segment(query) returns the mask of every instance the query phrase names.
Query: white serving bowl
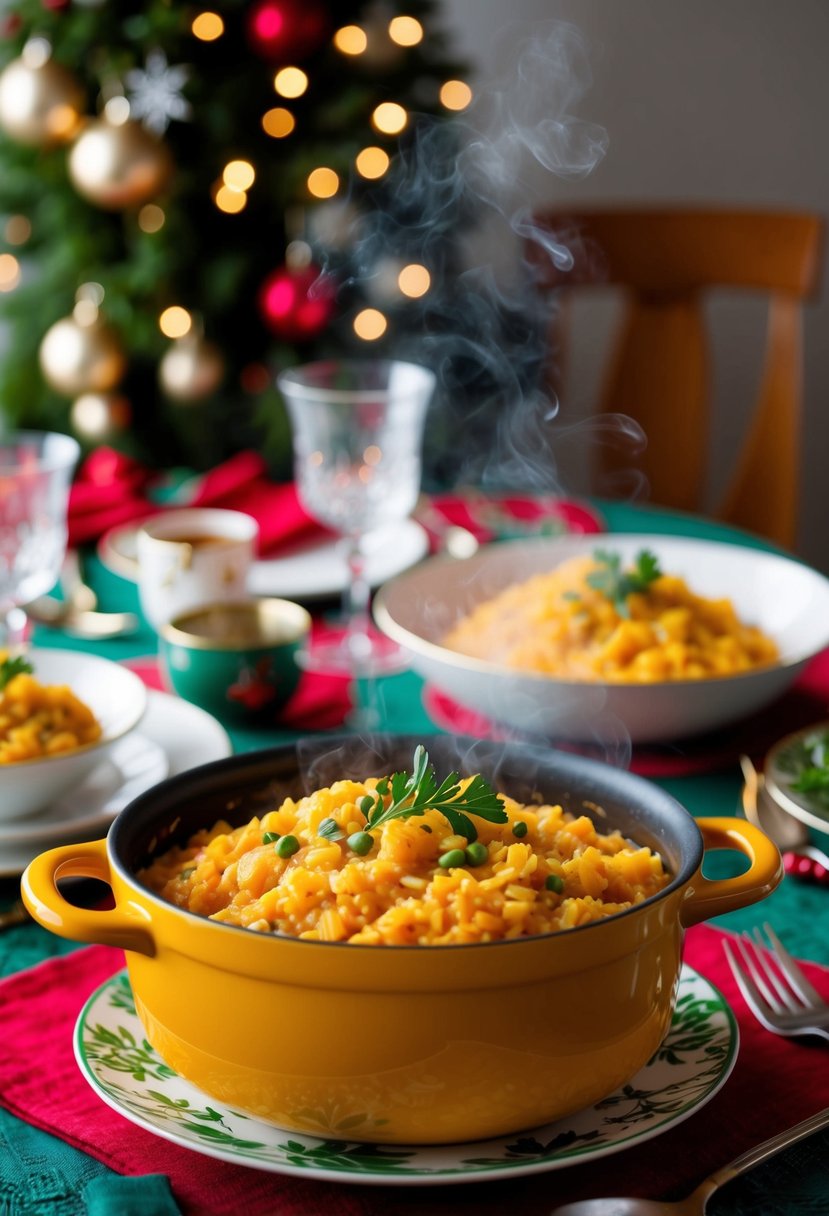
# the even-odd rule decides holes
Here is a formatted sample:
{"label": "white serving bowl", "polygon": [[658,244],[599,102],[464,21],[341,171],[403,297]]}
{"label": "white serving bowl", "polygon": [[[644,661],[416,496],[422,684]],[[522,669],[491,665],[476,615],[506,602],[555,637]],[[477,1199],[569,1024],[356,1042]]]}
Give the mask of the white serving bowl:
{"label": "white serving bowl", "polygon": [[0,821],[15,820],[44,810],[59,794],[63,795],[80,783],[105,757],[114,744],[136,727],[145,712],[147,701],[146,687],[135,673],[112,661],[81,652],[34,648],[25,655],[34,668],[34,678],[43,685],[67,685],[92,711],[102,726],[102,734],[98,741],[72,752],[0,765]]}
{"label": "white serving bowl", "polygon": [[[626,735],[634,743],[665,741],[700,734],[739,720],[769,704],[789,688],[810,658],[829,644],[829,579],[793,559],[736,544],[645,534],[611,536],[572,536],[493,543],[466,560],[434,557],[383,586],[375,599],[374,614],[379,627],[408,652],[413,669],[456,701],[496,722],[529,734],[575,742],[602,742]],[[758,626],[776,641],[781,659],[773,666],[730,677],[645,684],[590,683],[513,670],[501,664],[471,658],[444,647],[441,639],[462,616],[506,587],[551,569],[575,555],[591,554],[598,548],[619,553],[624,563],[632,562],[643,548],[655,552],[664,572],[681,576],[693,592],[706,598],[730,598],[741,620]]]}

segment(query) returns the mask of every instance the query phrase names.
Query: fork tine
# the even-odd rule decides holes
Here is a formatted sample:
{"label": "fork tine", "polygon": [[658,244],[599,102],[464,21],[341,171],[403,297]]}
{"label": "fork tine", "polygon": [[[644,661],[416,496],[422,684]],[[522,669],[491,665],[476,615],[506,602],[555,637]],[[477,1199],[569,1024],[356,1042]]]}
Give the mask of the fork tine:
{"label": "fork tine", "polygon": [[736,941],[736,945],[743,964],[743,971],[750,976],[758,992],[770,1010],[779,1014],[784,1012],[785,1006],[783,995],[779,990],[779,981],[775,982],[774,977],[769,973],[755,944],[746,934],[741,934]]}
{"label": "fork tine", "polygon": [[771,1020],[773,1011],[769,1006],[752,978],[743,968],[737,960],[728,941],[723,941],[723,947],[732,972],[745,1001],[758,1019],[770,1029],[776,1029],[776,1023]]}
{"label": "fork tine", "polygon": [[772,989],[780,1003],[777,1004],[772,1000],[777,1012],[784,1012],[786,1008],[793,1013],[801,1012],[808,1007],[789,983],[779,961],[764,939],[760,930],[755,928],[753,939],[746,934],[741,937],[746,947],[751,946],[751,957],[759,972],[768,985],[768,989],[763,985],[765,991]]}
{"label": "fork tine", "polygon": [[780,941],[770,924],[765,923],[763,927],[779,966],[803,1001],[809,1005],[821,1008],[824,1004],[824,1000],[811,984]]}

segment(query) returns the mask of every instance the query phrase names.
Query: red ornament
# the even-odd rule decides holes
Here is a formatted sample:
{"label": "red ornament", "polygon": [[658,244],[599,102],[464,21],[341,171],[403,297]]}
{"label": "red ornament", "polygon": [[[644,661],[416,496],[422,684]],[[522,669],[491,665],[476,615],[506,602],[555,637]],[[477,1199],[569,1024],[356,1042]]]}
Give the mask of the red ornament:
{"label": "red ornament", "polygon": [[325,328],[333,313],[335,302],[334,280],[312,265],[300,268],[292,268],[283,264],[265,280],[260,291],[259,304],[262,316],[270,329],[283,340],[303,342],[313,339]]}
{"label": "red ornament", "polygon": [[288,63],[301,58],[318,47],[327,35],[329,27],[329,16],[325,5],[315,0],[260,0],[251,8],[248,18],[248,37],[254,51],[269,60],[278,60]]}

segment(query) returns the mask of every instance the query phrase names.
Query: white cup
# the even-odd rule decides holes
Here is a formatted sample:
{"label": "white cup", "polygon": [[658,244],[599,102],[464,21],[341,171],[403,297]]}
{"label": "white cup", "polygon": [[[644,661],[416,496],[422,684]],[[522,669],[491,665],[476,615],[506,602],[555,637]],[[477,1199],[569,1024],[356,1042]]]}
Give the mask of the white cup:
{"label": "white cup", "polygon": [[215,508],[190,508],[170,511],[145,523],[137,533],[138,588],[141,607],[146,619],[156,630],[180,613],[206,604],[241,600],[247,597],[247,576],[255,555],[258,526],[254,518],[242,512]]}

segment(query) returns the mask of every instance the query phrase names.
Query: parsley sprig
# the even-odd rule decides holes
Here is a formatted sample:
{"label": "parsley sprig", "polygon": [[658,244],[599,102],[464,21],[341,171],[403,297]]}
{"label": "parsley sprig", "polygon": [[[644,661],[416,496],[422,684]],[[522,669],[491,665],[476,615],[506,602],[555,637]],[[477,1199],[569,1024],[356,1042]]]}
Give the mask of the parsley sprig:
{"label": "parsley sprig", "polygon": [[9,656],[0,664],[0,691],[2,691],[11,680],[18,674],[31,673],[35,670],[32,665],[21,655],[13,657]]}
{"label": "parsley sprig", "polygon": [[458,772],[452,772],[439,784],[429,761],[428,753],[421,744],[414,751],[412,773],[398,772],[378,782],[374,793],[364,796],[360,802],[360,808],[366,818],[365,832],[371,832],[393,819],[421,815],[427,810],[437,810],[446,818],[455,833],[473,843],[477,838],[477,830],[468,815],[473,814],[491,823],[505,823],[508,817],[500,799],[480,774],[475,775],[463,790]]}
{"label": "parsley sprig", "polygon": [[600,568],[586,574],[586,581],[588,585],[608,598],[613,604],[620,616],[629,617],[628,596],[635,593],[647,593],[650,585],[662,575],[658,559],[651,551],[644,549],[639,552],[632,567],[623,570],[620,554],[598,548],[593,555]]}
{"label": "parsley sprig", "polygon": [[780,755],[778,763],[782,770],[793,777],[790,788],[796,792],[808,794],[825,804],[829,799],[829,731],[816,731],[797,741]]}

